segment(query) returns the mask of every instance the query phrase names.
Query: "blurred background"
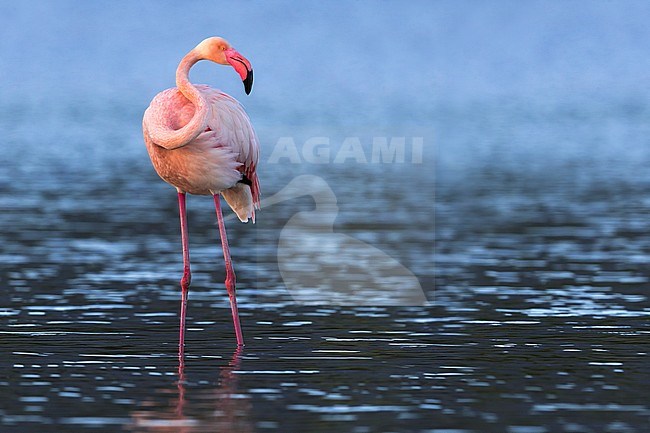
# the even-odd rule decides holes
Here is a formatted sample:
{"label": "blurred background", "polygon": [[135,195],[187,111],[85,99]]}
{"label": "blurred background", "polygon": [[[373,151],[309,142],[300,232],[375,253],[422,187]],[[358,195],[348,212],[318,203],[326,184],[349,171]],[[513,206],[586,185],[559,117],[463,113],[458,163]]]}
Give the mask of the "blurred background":
{"label": "blurred background", "polygon": [[[650,420],[645,369],[650,263],[650,85],[650,4],[642,1],[527,1],[295,2],[137,1],[90,2],[29,0],[20,2],[0,1],[0,320],[4,395],[0,394],[3,431],[41,431],[44,424],[57,424],[57,431],[103,428],[151,431],[172,418],[191,431],[208,431],[215,417],[233,431],[434,431],[433,427],[534,433],[546,431],[640,431]],[[234,71],[203,62],[192,69],[191,81],[219,88],[243,102],[263,145],[259,174],[264,198],[275,194],[303,173],[326,181],[259,212],[256,226],[228,222],[247,350],[231,360],[232,342],[213,207],[206,197],[188,197],[193,276],[190,298],[189,371],[185,407],[176,385],[177,304],[181,262],[176,193],[153,172],[141,136],[141,116],[155,94],[173,85],[176,66],[186,52],[208,35],[221,35],[254,64],[255,83],[248,97]],[[387,255],[416,278],[428,307],[299,306],[290,294],[277,264],[282,229],[298,211],[312,211],[330,189],[338,204],[334,222],[321,226],[372,248],[328,250],[319,242],[294,245],[294,257],[324,252],[294,266],[299,271],[363,282],[382,275]],[[374,138],[405,138],[406,160],[371,161]],[[322,165],[307,161],[302,152],[311,137],[327,137],[332,158]],[[356,157],[334,162],[341,147],[349,138],[359,141],[366,163]],[[292,139],[301,157],[297,162],[272,155]],[[413,138],[422,142],[422,159],[411,159]],[[318,278],[309,281],[321,292],[330,288]],[[319,258],[339,268],[317,267]],[[180,404],[189,418],[178,418]]]}

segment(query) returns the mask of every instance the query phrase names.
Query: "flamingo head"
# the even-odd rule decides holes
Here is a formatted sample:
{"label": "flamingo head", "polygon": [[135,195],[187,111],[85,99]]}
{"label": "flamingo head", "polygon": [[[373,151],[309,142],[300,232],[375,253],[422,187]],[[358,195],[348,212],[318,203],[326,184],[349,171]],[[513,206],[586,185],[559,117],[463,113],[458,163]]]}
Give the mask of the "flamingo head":
{"label": "flamingo head", "polygon": [[212,61],[219,64],[232,66],[242,79],[246,94],[250,94],[253,82],[253,71],[250,62],[230,45],[225,39],[218,37],[211,37],[202,41],[195,49],[201,58]]}

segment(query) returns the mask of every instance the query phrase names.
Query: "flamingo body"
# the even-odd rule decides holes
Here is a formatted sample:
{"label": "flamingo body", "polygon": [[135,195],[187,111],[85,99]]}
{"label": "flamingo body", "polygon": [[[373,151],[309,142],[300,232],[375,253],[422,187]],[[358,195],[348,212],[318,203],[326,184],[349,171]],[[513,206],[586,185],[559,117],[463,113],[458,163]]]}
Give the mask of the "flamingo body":
{"label": "flamingo body", "polygon": [[[181,148],[170,149],[157,145],[148,130],[155,128],[166,128],[178,130],[187,125],[196,113],[195,105],[176,88],[167,89],[155,96],[145,113],[143,121],[144,140],[154,168],[160,177],[180,191],[197,195],[212,195],[221,193],[240,219],[245,222],[250,218],[254,218],[254,210],[259,207],[259,182],[256,171],[259,154],[258,140],[248,117],[240,103],[230,96],[206,85],[194,85],[208,103],[208,111],[205,130]],[[244,178],[250,181],[250,185],[241,182]]]}

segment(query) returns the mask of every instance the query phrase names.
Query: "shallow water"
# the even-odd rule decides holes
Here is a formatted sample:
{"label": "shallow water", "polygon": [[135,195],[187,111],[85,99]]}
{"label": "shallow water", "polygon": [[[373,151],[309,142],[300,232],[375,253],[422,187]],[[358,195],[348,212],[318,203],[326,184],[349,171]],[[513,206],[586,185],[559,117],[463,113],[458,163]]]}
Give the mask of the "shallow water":
{"label": "shallow water", "polygon": [[[31,7],[0,5],[5,18],[0,109],[3,162],[0,166],[0,431],[5,432],[203,432],[214,431],[249,432],[646,432],[650,424],[648,357],[649,344],[650,178],[650,104],[638,51],[650,44],[642,2],[625,8],[576,2],[565,8],[495,2],[488,10],[456,2],[442,5],[357,2],[344,12],[336,5],[314,9],[279,3],[232,10],[230,20],[211,19],[199,1],[182,10],[172,2],[83,6],[35,2]],[[177,357],[179,281],[182,268],[175,192],[152,172],[140,134],[141,113],[154,93],[170,84],[177,57],[216,27],[224,29],[256,66],[256,86],[248,100],[231,74],[216,75],[208,67],[195,71],[201,81],[224,83],[223,89],[244,100],[263,144],[260,169],[263,197],[269,200],[254,225],[227,221],[238,286],[238,297],[246,348],[235,350],[214,210],[208,197],[188,197],[192,269],[185,365]],[[372,162],[374,137],[405,137],[405,161]],[[304,149],[312,137],[329,138],[324,162]],[[167,25],[182,15],[197,24],[181,34]],[[337,160],[350,136],[360,142],[362,151]],[[329,37],[328,68],[323,68],[323,51],[313,48]],[[283,46],[290,61],[279,62],[268,46]],[[384,56],[386,46],[421,67],[405,67],[401,57]],[[28,42],[49,73],[20,47]],[[298,155],[287,153],[287,136],[295,142]],[[423,138],[422,159],[412,144]],[[246,21],[256,24],[244,30],[235,24]]]}

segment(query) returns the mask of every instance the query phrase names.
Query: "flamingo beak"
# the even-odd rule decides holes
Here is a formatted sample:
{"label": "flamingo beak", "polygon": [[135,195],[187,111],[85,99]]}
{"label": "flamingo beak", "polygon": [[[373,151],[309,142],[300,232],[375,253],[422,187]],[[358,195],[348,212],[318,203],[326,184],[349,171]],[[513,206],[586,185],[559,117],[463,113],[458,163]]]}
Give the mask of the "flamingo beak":
{"label": "flamingo beak", "polygon": [[247,71],[246,77],[243,81],[245,92],[247,95],[251,93],[253,81],[253,70],[251,69]]}
{"label": "flamingo beak", "polygon": [[252,88],[253,80],[253,72],[252,67],[249,61],[243,56],[235,50],[231,48],[225,51],[226,60],[235,70],[240,76],[242,80],[244,85],[244,89],[246,94],[250,94]]}

